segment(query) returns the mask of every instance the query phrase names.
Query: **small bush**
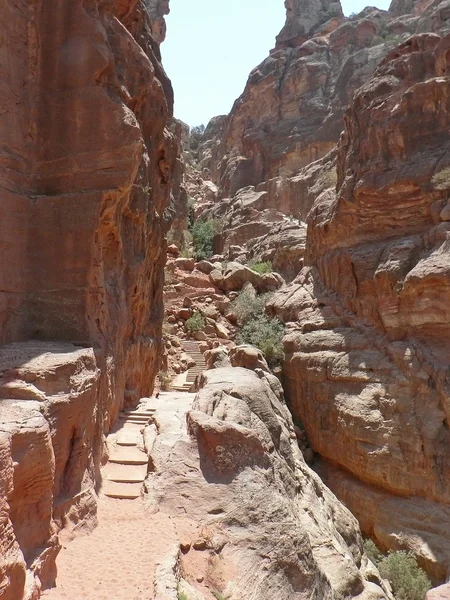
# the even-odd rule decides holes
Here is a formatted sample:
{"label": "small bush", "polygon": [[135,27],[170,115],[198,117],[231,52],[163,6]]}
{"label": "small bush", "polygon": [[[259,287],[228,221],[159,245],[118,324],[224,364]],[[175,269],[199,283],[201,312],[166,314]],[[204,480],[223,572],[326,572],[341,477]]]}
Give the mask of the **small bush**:
{"label": "small bush", "polygon": [[269,366],[273,367],[280,363],[284,356],[283,345],[284,325],[276,318],[270,318],[263,314],[256,317],[249,319],[242,328],[237,337],[237,342],[250,344],[259,348],[268,362]]}
{"label": "small bush", "polygon": [[260,274],[272,273],[273,270],[272,263],[268,261],[264,262],[260,261],[257,259],[251,259],[247,264],[248,267],[256,272]]}
{"label": "small bush", "polygon": [[395,552],[391,552],[378,563],[378,568],[382,577],[390,581],[396,600],[424,600],[427,592],[432,586],[425,572],[419,567],[413,554],[405,551],[399,551]]}
{"label": "small bush", "polygon": [[203,331],[206,325],[206,321],[204,315],[200,311],[196,311],[190,318],[186,320],[186,328],[188,332],[193,333]]}
{"label": "small bush", "polygon": [[214,220],[208,220],[206,221],[198,221],[193,225],[192,230],[193,241],[195,257],[198,260],[204,260],[212,257],[214,253],[213,248],[213,240],[215,232]]}
{"label": "small bush", "polygon": [[365,553],[370,560],[377,566],[383,557],[382,553],[371,539],[366,539],[363,544]]}
{"label": "small bush", "polygon": [[178,592],[178,600],[189,600],[189,599],[186,593],[180,590]]}
{"label": "small bush", "polygon": [[434,189],[441,191],[445,190],[450,189],[450,167],[447,167],[434,175],[431,180],[433,185]]}
{"label": "small bush", "polygon": [[190,197],[188,199],[188,226],[191,230],[194,224],[194,215],[195,211],[196,201],[194,198]]}
{"label": "small bush", "polygon": [[172,379],[168,372],[164,371],[160,371],[158,375],[159,382],[160,384],[161,390],[166,391],[170,390],[170,386]]}
{"label": "small bush", "polygon": [[256,296],[251,288],[247,288],[241,292],[237,298],[232,303],[232,311],[236,314],[239,326],[243,326],[249,319],[264,315],[265,304],[268,298],[269,294],[258,296]]}

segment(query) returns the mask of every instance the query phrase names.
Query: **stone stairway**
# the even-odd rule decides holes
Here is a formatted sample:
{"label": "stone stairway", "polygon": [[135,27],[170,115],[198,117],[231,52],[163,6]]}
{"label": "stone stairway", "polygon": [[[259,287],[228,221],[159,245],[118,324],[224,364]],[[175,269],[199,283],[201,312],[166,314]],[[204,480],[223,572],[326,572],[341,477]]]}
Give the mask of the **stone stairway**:
{"label": "stone stairway", "polygon": [[176,380],[172,386],[172,390],[179,391],[190,392],[192,389],[196,379],[206,368],[206,364],[202,353],[197,342],[193,341],[182,341],[181,345],[184,351],[192,357],[196,364],[187,371],[184,381],[179,383]]}
{"label": "stone stairway", "polygon": [[108,436],[107,441],[110,452],[109,460],[103,470],[103,485],[102,490],[105,495],[112,498],[127,499],[135,499],[140,497],[143,483],[147,475],[148,465],[148,456],[143,450],[143,440],[142,431],[154,414],[155,409],[147,408],[140,408],[133,410],[125,411],[120,414],[118,428]]}

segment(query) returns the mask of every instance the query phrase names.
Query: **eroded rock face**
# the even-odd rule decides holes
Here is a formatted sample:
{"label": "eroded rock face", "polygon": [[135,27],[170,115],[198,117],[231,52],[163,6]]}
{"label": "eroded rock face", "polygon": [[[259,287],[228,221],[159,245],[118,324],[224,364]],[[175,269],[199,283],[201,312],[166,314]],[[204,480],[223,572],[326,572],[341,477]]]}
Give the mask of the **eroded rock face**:
{"label": "eroded rock face", "polygon": [[[2,117],[3,177],[2,205],[5,222],[0,234],[4,252],[0,299],[1,341],[7,342],[37,338],[80,341],[100,346],[115,366],[110,369],[108,386],[112,395],[121,397],[125,388],[130,401],[146,393],[150,379],[139,374],[152,372],[158,359],[160,316],[162,309],[162,266],[164,258],[165,211],[169,201],[171,172],[175,159],[172,137],[164,130],[172,109],[172,90],[153,50],[149,16],[142,3],[86,3],[74,0],[61,6],[56,2],[28,6],[24,12],[4,7],[4,43],[2,91],[3,105],[9,107],[16,97],[23,98],[12,113],[5,110]],[[33,21],[41,42],[36,48],[27,28]],[[58,29],[64,14],[65,27]]]}
{"label": "eroded rock face", "polygon": [[[312,447],[325,459],[347,471],[338,477],[330,466],[326,480],[359,519],[365,532],[374,536],[383,547],[410,547],[435,579],[443,581],[450,566],[450,550],[448,543],[450,493],[449,364],[449,231],[446,208],[448,200],[450,155],[449,148],[450,80],[447,73],[449,37],[425,33],[411,38],[383,59],[374,77],[359,89],[345,121],[346,127],[339,145],[337,194],[320,195],[309,216],[305,268],[291,285],[277,293],[271,309],[290,324],[286,340],[286,384],[294,413],[304,422]],[[425,527],[419,523],[426,512],[428,521]]]}
{"label": "eroded rock face", "polygon": [[[2,597],[19,600],[25,587],[35,600],[41,587],[54,581],[54,559],[58,548],[57,529],[73,520],[95,514],[95,501],[91,498],[102,449],[102,434],[118,414],[120,408],[151,392],[161,350],[164,236],[170,224],[169,202],[178,146],[166,127],[172,115],[172,89],[160,63],[159,46],[168,2],[151,3],[151,15],[144,1],[50,0],[43,3],[4,3],[0,8],[2,28],[0,55],[0,199],[2,210],[0,237],[3,261],[0,276],[0,344],[21,343],[0,350],[8,355],[8,367],[1,375],[0,401],[2,411],[0,501],[0,587]],[[45,350],[50,367],[35,375],[36,361],[29,356],[28,340],[78,343],[84,358],[78,358],[76,349],[59,364],[59,345]]]}
{"label": "eroded rock face", "polygon": [[204,165],[209,168],[214,182],[220,185],[222,196],[233,196],[240,188],[251,185],[255,186],[265,181],[279,179],[283,186],[278,205],[279,210],[291,204],[288,214],[295,214],[309,208],[297,194],[297,209],[293,209],[289,179],[311,163],[320,159],[333,150],[343,129],[343,115],[350,106],[355,91],[371,78],[379,62],[400,43],[416,32],[429,31],[440,33],[450,30],[445,2],[394,2],[389,12],[368,7],[360,13],[349,18],[343,16],[340,3],[317,0],[289,0],[286,4],[287,20],[269,57],[251,72],[244,93],[237,99],[230,114],[220,121],[220,128],[211,127],[205,139]]}
{"label": "eroded rock face", "polygon": [[201,388],[187,417],[187,430],[179,430],[181,418],[170,415],[163,400],[155,415],[158,433],[150,451],[156,473],[149,475],[147,501],[152,509],[171,516],[180,540],[182,572],[203,599],[210,596],[206,588],[231,599],[258,596],[283,600],[323,600],[357,598],[361,600],[380,600],[391,596],[376,583],[367,581],[363,578],[361,541],[356,520],[335,498],[305,463],[298,446],[290,414],[284,402],[280,382],[272,374],[228,367],[214,369],[203,374]]}
{"label": "eroded rock face", "polygon": [[37,598],[41,589],[53,584],[56,576],[55,560],[60,548],[57,532],[64,526],[67,531],[82,527],[88,529],[95,525],[96,503],[94,494],[102,449],[103,417],[98,396],[101,378],[93,349],[58,343],[29,342],[6,345],[0,348],[0,440],[1,494],[0,577],[2,596],[9,599]]}
{"label": "eroded rock face", "polygon": [[445,585],[434,589],[427,593],[426,600],[448,600],[450,597],[450,585]]}

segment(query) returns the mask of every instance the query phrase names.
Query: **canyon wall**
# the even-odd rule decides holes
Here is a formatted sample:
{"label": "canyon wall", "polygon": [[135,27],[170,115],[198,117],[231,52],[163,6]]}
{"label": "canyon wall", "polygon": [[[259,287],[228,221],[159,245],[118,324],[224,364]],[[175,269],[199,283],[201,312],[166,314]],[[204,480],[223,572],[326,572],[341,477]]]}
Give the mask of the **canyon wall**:
{"label": "canyon wall", "polygon": [[246,88],[229,115],[207,129],[201,159],[220,188],[220,201],[204,214],[227,221],[220,244],[226,256],[269,258],[291,283],[277,292],[267,308],[286,322],[284,375],[286,391],[293,415],[302,422],[317,456],[316,466],[323,478],[358,518],[364,533],[373,536],[382,548],[411,548],[436,582],[450,575],[450,503],[448,342],[449,322],[449,192],[450,188],[449,107],[450,17],[446,2],[393,2],[388,12],[366,7],[360,14],[344,18],[338,4],[287,2],[287,21],[270,56],[250,74]]}
{"label": "canyon wall", "polygon": [[345,129],[339,145],[337,193],[325,193],[318,198],[308,218],[307,265],[294,282],[274,299],[272,310],[291,323],[286,339],[285,377],[293,411],[304,423],[313,447],[325,459],[343,472],[325,463],[322,470],[326,479],[359,518],[364,530],[386,547],[412,547],[435,578],[443,580],[450,566],[450,547],[448,537],[450,525],[450,414],[448,364],[450,359],[449,334],[449,234],[450,147],[449,143],[450,85],[448,74],[450,38],[427,33],[416,35],[390,53],[379,66],[373,78],[358,90],[345,120]]}
{"label": "canyon wall", "polygon": [[95,517],[94,487],[98,484],[98,468],[102,453],[102,436],[122,407],[151,392],[158,366],[161,344],[163,273],[165,258],[165,234],[170,225],[171,180],[177,157],[177,144],[167,128],[172,115],[173,93],[160,62],[159,43],[164,37],[163,17],[168,3],[153,3],[150,12],[143,1],[52,0],[42,3],[3,2],[0,6],[2,29],[0,44],[0,199],[3,213],[0,233],[3,261],[0,277],[0,393],[2,423],[0,427],[0,587],[2,599],[36,598],[41,587],[53,583],[60,526],[81,523]]}
{"label": "canyon wall", "polygon": [[[449,29],[445,2],[415,3],[394,3],[388,12],[370,7],[349,18],[344,17],[339,3],[326,0],[286,1],[287,13],[286,24],[277,38],[275,47],[267,58],[251,72],[243,94],[236,101],[229,116],[213,121],[206,131],[204,149],[200,153],[203,166],[209,168],[212,180],[220,186],[222,196],[232,196],[240,188],[265,182],[272,206],[305,221],[315,197],[289,182],[302,168],[319,159],[335,148],[343,128],[343,115],[350,106],[355,91],[371,77],[380,61],[387,53],[414,33],[424,31],[445,32]],[[325,176],[332,179],[335,173]]]}

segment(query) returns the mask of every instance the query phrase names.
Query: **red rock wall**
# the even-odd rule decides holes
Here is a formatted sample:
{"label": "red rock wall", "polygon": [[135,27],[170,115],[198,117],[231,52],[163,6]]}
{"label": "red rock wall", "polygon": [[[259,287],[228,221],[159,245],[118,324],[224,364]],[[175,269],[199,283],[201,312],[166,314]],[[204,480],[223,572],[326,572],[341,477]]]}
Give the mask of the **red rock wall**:
{"label": "red rock wall", "polygon": [[335,148],[343,128],[343,115],[350,106],[355,91],[372,76],[379,62],[395,47],[417,31],[446,32],[449,28],[444,3],[417,4],[394,2],[392,11],[383,11],[369,7],[350,18],[343,17],[340,3],[323,0],[289,0],[285,3],[287,15],[285,26],[277,37],[276,46],[267,58],[251,72],[245,89],[235,103],[231,112],[221,124],[213,142],[205,134],[205,149],[200,153],[203,165],[210,170],[213,181],[221,187],[222,196],[233,196],[240,188],[276,178],[280,181],[283,192],[278,194],[277,208],[285,213],[305,220],[311,205],[309,199],[289,183],[291,177]]}
{"label": "red rock wall", "polygon": [[0,275],[0,327],[2,342],[32,339],[72,340],[97,346],[114,365],[110,383],[115,402],[121,403],[124,390],[130,401],[149,391],[158,356],[162,306],[162,265],[165,259],[163,236],[168,226],[164,214],[169,201],[171,171],[176,159],[172,138],[165,128],[172,111],[172,88],[160,65],[158,48],[150,34],[151,23],[142,3],[119,3],[74,0],[67,2],[30,3],[22,12],[9,3],[3,8],[3,51],[0,57],[2,110],[0,114],[2,143],[1,194],[3,222],[0,234],[4,266]]}
{"label": "red rock wall", "polygon": [[[34,594],[54,580],[54,560],[58,550],[57,529],[72,523],[87,522],[95,516],[94,488],[98,483],[98,467],[102,453],[102,436],[123,405],[151,393],[161,351],[163,268],[166,259],[164,236],[170,225],[169,204],[178,146],[167,128],[172,116],[172,87],[160,63],[159,43],[162,39],[167,2],[152,5],[153,22],[144,1],[53,0],[23,3],[6,0],[0,4],[0,183],[2,268],[0,272],[0,344],[15,343],[12,359],[9,346],[1,347],[0,400],[3,415],[0,430],[0,597],[15,600]],[[44,369],[37,377],[28,352],[28,339],[44,346],[31,352],[57,362],[59,344],[69,341],[86,348],[87,357],[80,359],[72,345],[64,369]]]}
{"label": "red rock wall", "polygon": [[450,525],[450,429],[449,377],[450,235],[448,196],[450,188],[450,79],[447,72],[450,37],[422,34],[411,38],[383,60],[374,77],[358,90],[345,120],[345,130],[339,145],[337,193],[319,196],[309,216],[306,261],[308,265],[289,288],[285,289],[274,302],[274,310],[290,323],[286,343],[286,381],[294,413],[303,421],[314,449],[326,460],[345,470],[339,473],[326,468],[327,481],[360,520],[363,530],[377,538],[384,547],[407,547],[415,551],[433,576],[442,580],[450,566],[450,548],[447,535]]}

